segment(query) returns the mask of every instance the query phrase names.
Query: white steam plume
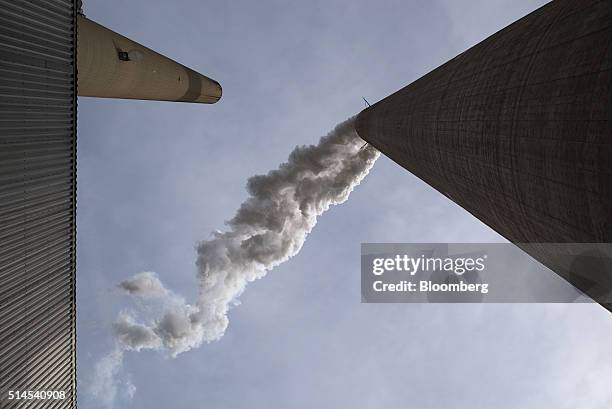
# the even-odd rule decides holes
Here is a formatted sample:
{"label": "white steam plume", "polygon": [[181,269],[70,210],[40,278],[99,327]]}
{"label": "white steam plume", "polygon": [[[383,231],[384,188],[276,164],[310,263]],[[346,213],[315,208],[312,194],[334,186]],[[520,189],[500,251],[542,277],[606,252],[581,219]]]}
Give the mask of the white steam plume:
{"label": "white steam plume", "polygon": [[236,214],[228,223],[228,232],[216,232],[211,240],[200,242],[197,247],[197,274],[199,290],[197,301],[190,305],[164,287],[156,275],[149,272],[140,273],[119,284],[120,288],[129,294],[145,299],[161,301],[164,306],[164,314],[147,324],[137,323],[131,315],[123,312],[113,327],[121,350],[165,349],[173,356],[222,337],[228,325],[228,310],[249,282],[262,277],[270,270],[298,253],[317,221],[317,217],[334,205],[345,202],[352,191],[368,173],[379,155],[378,151],[358,137],[352,118],[339,125],[316,145],[296,147],[290,154],[287,162],[265,175],[252,176],[246,185],[250,196],[240,207]]}
{"label": "white steam plume", "polygon": [[159,298],[167,296],[169,294],[167,289],[163,285],[157,276],[154,272],[142,272],[135,275],[130,279],[122,282],[117,286],[129,294],[146,298]]}

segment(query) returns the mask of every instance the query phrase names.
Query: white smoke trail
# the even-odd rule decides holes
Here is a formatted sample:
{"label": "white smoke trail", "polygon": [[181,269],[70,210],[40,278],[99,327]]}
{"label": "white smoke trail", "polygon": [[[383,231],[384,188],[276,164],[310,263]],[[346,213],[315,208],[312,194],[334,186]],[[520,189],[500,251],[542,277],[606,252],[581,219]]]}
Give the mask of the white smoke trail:
{"label": "white smoke trail", "polygon": [[117,394],[117,388],[118,382],[115,380],[123,362],[123,350],[118,346],[96,363],[94,369],[93,380],[88,387],[88,393],[101,405],[109,407],[111,406]]}
{"label": "white smoke trail", "polygon": [[149,272],[140,273],[119,284],[120,288],[133,296],[163,302],[166,312],[149,324],[138,323],[130,314],[122,313],[113,327],[121,350],[165,349],[173,356],[222,337],[228,325],[228,310],[249,282],[265,276],[266,272],[297,254],[322,213],[331,206],[345,202],[351,192],[367,175],[380,153],[358,137],[352,118],[339,125],[316,145],[296,147],[290,154],[287,162],[265,175],[254,176],[248,180],[247,187],[250,197],[242,204],[234,217],[227,223],[230,231],[214,233],[214,239],[200,242],[197,247],[197,262],[199,293],[197,301],[190,305],[164,287],[156,275]]}
{"label": "white smoke trail", "polygon": [[151,272],[143,272],[135,275],[129,280],[121,282],[118,287],[129,294],[146,298],[158,298],[167,296],[169,292],[163,285],[155,273]]}

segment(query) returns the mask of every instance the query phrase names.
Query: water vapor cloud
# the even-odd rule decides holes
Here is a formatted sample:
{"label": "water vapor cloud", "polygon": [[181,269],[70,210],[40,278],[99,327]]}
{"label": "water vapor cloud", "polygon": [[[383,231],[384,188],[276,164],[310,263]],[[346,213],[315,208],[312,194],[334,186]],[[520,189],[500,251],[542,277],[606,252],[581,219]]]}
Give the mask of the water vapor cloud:
{"label": "water vapor cloud", "polygon": [[[247,183],[248,197],[240,206],[233,218],[227,222],[227,231],[213,233],[212,239],[198,242],[196,259],[198,295],[194,302],[189,303],[165,287],[157,275],[151,272],[141,272],[118,284],[119,289],[130,296],[157,303],[163,306],[161,315],[145,321],[138,321],[133,313],[122,311],[113,327],[118,347],[113,359],[108,358],[106,362],[120,362],[124,351],[163,350],[174,356],[206,343],[221,339],[229,325],[228,312],[249,283],[265,276],[267,272],[297,254],[317,222],[317,218],[332,206],[345,202],[353,190],[369,172],[379,155],[377,150],[364,142],[356,133],[353,117],[337,126],[316,145],[298,146],[290,153],[287,162],[264,175],[252,176]],[[106,368],[106,374],[117,370],[113,368]]]}

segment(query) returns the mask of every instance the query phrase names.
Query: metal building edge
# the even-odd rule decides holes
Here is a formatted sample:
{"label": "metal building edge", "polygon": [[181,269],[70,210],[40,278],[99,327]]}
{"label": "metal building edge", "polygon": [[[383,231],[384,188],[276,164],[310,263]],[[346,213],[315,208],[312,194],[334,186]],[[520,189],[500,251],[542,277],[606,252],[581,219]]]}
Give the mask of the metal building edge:
{"label": "metal building edge", "polygon": [[[76,408],[76,165],[77,99],[76,79],[77,3],[73,0],[50,0],[44,1],[0,0],[0,158],[0,235],[2,242],[0,248],[0,375],[0,408]],[[15,392],[54,390],[66,392],[66,399],[8,399],[8,390]]]}
{"label": "metal building edge", "polygon": [[78,89],[78,69],[77,61],[78,55],[77,51],[78,31],[78,16],[82,11],[82,0],[73,0],[73,46],[72,50],[73,60],[73,93],[72,132],[73,136],[72,155],[72,161],[73,183],[72,188],[73,192],[72,197],[72,258],[71,262],[72,266],[72,355],[73,375],[71,399],[72,409],[77,409],[77,344],[76,339],[77,335],[76,330],[77,321],[76,298],[76,271],[77,229],[76,225],[77,217],[77,133]]}

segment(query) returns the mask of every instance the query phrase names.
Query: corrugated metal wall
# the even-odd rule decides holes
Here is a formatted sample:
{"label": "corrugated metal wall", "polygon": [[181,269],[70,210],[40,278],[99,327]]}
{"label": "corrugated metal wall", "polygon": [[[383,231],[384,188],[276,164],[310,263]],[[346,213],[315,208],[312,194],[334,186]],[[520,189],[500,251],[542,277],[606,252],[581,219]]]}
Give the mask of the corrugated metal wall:
{"label": "corrugated metal wall", "polygon": [[[62,0],[0,0],[0,408],[76,408],[75,317],[76,95],[75,82],[76,1]],[[9,391],[66,391],[66,398],[62,400],[9,400]]]}

